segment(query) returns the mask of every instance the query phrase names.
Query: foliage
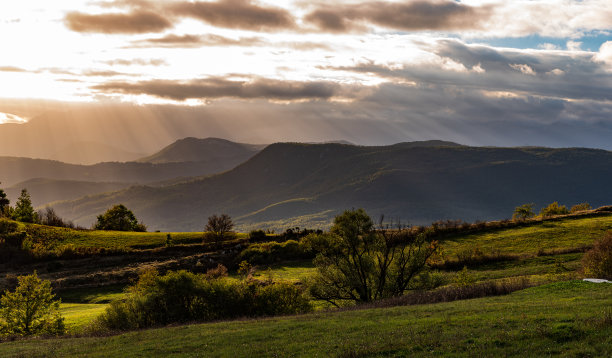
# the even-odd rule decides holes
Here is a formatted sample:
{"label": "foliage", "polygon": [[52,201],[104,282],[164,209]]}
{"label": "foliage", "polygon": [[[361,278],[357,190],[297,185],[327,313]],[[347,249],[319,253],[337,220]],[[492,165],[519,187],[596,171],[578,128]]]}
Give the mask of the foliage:
{"label": "foliage", "polygon": [[59,313],[59,300],[54,300],[55,296],[52,291],[50,282],[39,279],[35,271],[35,274],[18,277],[18,286],[14,292],[5,292],[0,299],[0,333],[8,335],[60,334],[64,333],[65,329],[63,319]]}
{"label": "foliage", "polygon": [[94,226],[95,231],[96,230],[129,231],[142,232],[146,231],[146,226],[138,221],[133,212],[123,205],[119,204],[114,206],[106,211],[105,213],[98,216],[96,224]]}
{"label": "foliage", "polygon": [[0,217],[5,216],[6,210],[9,207],[10,201],[7,197],[7,195],[4,191],[4,190],[0,188]]}
{"label": "foliage", "polygon": [[100,324],[106,328],[123,330],[141,328],[178,322],[206,321],[239,317],[302,313],[311,309],[308,299],[303,296],[299,287],[288,283],[263,282],[254,280],[238,281],[181,271],[169,272],[163,276],[154,271],[147,271],[141,275],[137,283],[128,289],[128,298],[123,301],[114,301],[99,319]]}
{"label": "foliage", "polygon": [[248,261],[244,260],[239,264],[238,271],[238,273],[241,277],[246,278],[250,276],[252,276],[253,270],[254,269],[252,265]]}
{"label": "foliage", "polygon": [[267,240],[267,236],[265,232],[262,230],[253,230],[249,232],[248,239],[251,242],[258,242],[265,241]]}
{"label": "foliage", "polygon": [[350,300],[358,302],[368,302],[383,298],[402,295],[409,288],[409,284],[425,266],[428,260],[437,249],[437,242],[427,243],[425,233],[415,237],[406,234],[401,228],[393,230],[382,226],[376,231],[372,221],[363,209],[346,211],[335,218],[333,226],[328,234],[308,236],[308,242],[317,254],[314,262],[317,267],[317,273],[311,281],[311,293],[315,298],[325,300],[335,305],[344,300]]}
{"label": "foliage", "polygon": [[535,216],[534,208],[535,204],[533,203],[527,203],[529,204],[524,204],[519,206],[514,209],[513,218],[513,220],[524,220]]}
{"label": "foliage", "polygon": [[564,204],[560,206],[556,201],[541,209],[540,214],[543,217],[549,217],[557,215],[564,215],[569,214],[569,211]]}
{"label": "foliage", "polygon": [[226,214],[216,215],[216,214],[209,217],[207,223],[205,227],[205,231],[209,232],[213,237],[214,240],[217,245],[224,240],[232,229],[234,225],[232,220],[230,216]]}
{"label": "foliage", "polygon": [[38,217],[32,205],[31,199],[29,194],[26,189],[22,189],[21,194],[16,203],[14,210],[12,214],[14,219],[21,222],[33,223],[37,221]]}
{"label": "foliage", "polygon": [[590,204],[586,202],[584,203],[577,204],[571,207],[570,212],[570,213],[574,213],[582,211],[591,210],[592,208]]}
{"label": "foliage", "polygon": [[456,274],[454,282],[456,286],[461,287],[465,287],[473,285],[476,281],[474,277],[468,271],[467,266],[464,266],[463,269]]}
{"label": "foliage", "polygon": [[592,249],[585,254],[582,260],[582,270],[584,275],[591,277],[612,280],[612,231],[606,233],[603,237],[595,241]]}
{"label": "foliage", "polygon": [[40,224],[49,226],[74,228],[75,227],[73,223],[69,221],[64,221],[55,211],[52,207],[47,206],[44,211],[39,211],[38,216]]}
{"label": "foliage", "polygon": [[310,249],[309,251],[305,242],[298,242],[294,240],[290,240],[281,243],[277,242],[269,242],[257,244],[251,244],[239,254],[239,260],[246,260],[254,264],[269,264],[282,261],[313,258],[314,254]]}

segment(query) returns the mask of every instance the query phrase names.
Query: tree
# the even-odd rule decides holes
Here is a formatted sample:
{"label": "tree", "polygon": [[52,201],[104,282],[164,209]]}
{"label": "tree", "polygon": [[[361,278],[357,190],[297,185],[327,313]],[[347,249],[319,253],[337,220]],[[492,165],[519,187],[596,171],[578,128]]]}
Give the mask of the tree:
{"label": "tree", "polygon": [[7,197],[7,195],[4,191],[4,190],[0,188],[0,217],[5,216],[5,215],[10,203],[10,201]]}
{"label": "tree", "polygon": [[49,226],[62,227],[70,227],[75,226],[70,222],[65,222],[55,211],[52,207],[47,206],[44,211],[38,211],[38,217],[41,224]]}
{"label": "tree", "polygon": [[219,215],[215,215],[209,216],[207,224],[205,227],[205,231],[210,233],[213,237],[216,245],[217,245],[225,239],[231,231],[234,225],[232,220],[230,216],[226,214]]}
{"label": "tree", "polygon": [[556,201],[541,209],[540,214],[543,217],[549,217],[557,215],[562,215],[569,214],[569,211],[564,204],[560,206]]}
{"label": "tree", "polygon": [[96,224],[94,226],[94,230],[133,231],[142,232],[146,231],[146,226],[138,221],[133,212],[123,205],[119,204],[114,206],[106,211],[105,213],[98,216]]}
{"label": "tree", "polygon": [[358,302],[368,302],[378,299],[402,295],[408,289],[411,282],[424,268],[428,260],[438,248],[437,241],[427,242],[425,233],[414,235],[400,226],[395,230],[380,223],[378,230],[374,228],[373,222],[363,209],[346,211],[335,218],[334,223],[328,234],[311,235],[305,239],[310,247],[318,253],[314,261],[317,271],[310,285],[312,296],[329,302],[335,305],[344,300],[350,300]]}
{"label": "tree", "polygon": [[22,276],[18,277],[18,286],[14,292],[6,291],[0,299],[0,333],[11,335],[30,335],[43,333],[52,334],[61,334],[65,332],[65,328],[63,319],[59,313],[60,300],[54,300],[55,295],[52,292],[51,285],[49,281],[39,279],[35,271],[32,275]]}
{"label": "tree", "polygon": [[17,201],[13,212],[13,216],[15,220],[23,222],[32,223],[37,221],[37,215],[33,208],[30,196],[26,189],[22,189],[21,194]]}
{"label": "tree", "polygon": [[584,203],[582,203],[572,206],[570,210],[570,213],[574,213],[582,211],[590,210],[591,208],[590,204],[586,202]]}
{"label": "tree", "polygon": [[535,216],[534,208],[535,204],[534,203],[530,203],[528,204],[524,204],[515,208],[513,215],[513,220],[524,220]]}

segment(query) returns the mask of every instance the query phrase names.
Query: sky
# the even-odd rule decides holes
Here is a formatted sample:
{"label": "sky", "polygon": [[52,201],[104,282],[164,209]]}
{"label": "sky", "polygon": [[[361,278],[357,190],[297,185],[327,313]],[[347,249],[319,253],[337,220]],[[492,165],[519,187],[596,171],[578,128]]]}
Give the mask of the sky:
{"label": "sky", "polygon": [[[46,137],[34,131],[57,131],[53,136],[107,144],[126,150],[145,153],[184,136],[216,136],[246,142],[347,140],[359,144],[374,145],[416,140],[443,139],[471,145],[581,147],[612,149],[612,2],[608,0],[526,0],[302,1],[216,0],[212,1],[80,0],[23,0],[0,3],[0,154],[19,154],[10,141]],[[105,127],[126,132],[115,139]]]}

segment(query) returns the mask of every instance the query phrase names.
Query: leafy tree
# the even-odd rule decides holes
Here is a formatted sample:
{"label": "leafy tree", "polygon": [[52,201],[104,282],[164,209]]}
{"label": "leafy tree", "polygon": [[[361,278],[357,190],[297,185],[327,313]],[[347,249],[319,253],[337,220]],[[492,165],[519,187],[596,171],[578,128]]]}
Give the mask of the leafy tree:
{"label": "leafy tree", "polygon": [[5,193],[3,189],[0,188],[0,217],[5,216],[10,203],[9,199],[7,198],[7,194]]}
{"label": "leafy tree", "polygon": [[32,205],[31,198],[29,194],[26,189],[22,189],[21,194],[17,201],[13,212],[13,216],[15,220],[23,222],[32,223],[37,221],[38,217]]}
{"label": "leafy tree", "polygon": [[358,302],[367,302],[383,298],[402,295],[408,288],[410,283],[424,268],[428,260],[437,250],[437,242],[427,242],[425,233],[416,236],[401,228],[391,229],[382,225],[376,230],[371,219],[363,209],[346,211],[335,218],[334,223],[329,233],[311,235],[305,239],[314,251],[318,253],[314,261],[317,268],[317,273],[312,280],[310,286],[311,295],[316,298],[325,300],[335,305],[344,300],[352,300]]}
{"label": "leafy tree", "polygon": [[209,216],[207,224],[205,227],[205,231],[209,232],[213,237],[217,245],[226,238],[231,231],[234,225],[232,220],[230,216],[226,214],[219,215],[215,215]]}
{"label": "leafy tree", "polygon": [[45,333],[50,334],[63,334],[65,330],[64,322],[59,313],[60,300],[54,300],[55,295],[52,292],[51,285],[49,281],[39,279],[35,271],[32,275],[22,276],[18,277],[18,286],[14,292],[6,291],[0,299],[0,333],[10,335],[29,335]]}
{"label": "leafy tree", "polygon": [[582,203],[572,206],[570,210],[570,213],[574,213],[582,211],[590,210],[591,208],[590,204],[586,202],[584,203]]}
{"label": "leafy tree", "polygon": [[146,231],[146,226],[138,221],[133,212],[123,205],[119,204],[114,206],[106,211],[105,213],[98,216],[96,224],[94,225],[94,229],[99,230],[130,231],[142,232]]}
{"label": "leafy tree", "polygon": [[569,211],[564,204],[560,206],[556,201],[541,209],[540,214],[543,217],[549,217],[557,215],[562,215],[569,214]]}
{"label": "leafy tree", "polygon": [[601,238],[595,241],[593,248],[586,253],[585,254],[582,259],[582,270],[584,275],[590,277],[612,280],[612,231],[609,231]]}
{"label": "leafy tree", "polygon": [[534,203],[530,203],[528,204],[524,204],[515,208],[513,215],[513,220],[524,220],[535,216],[534,208],[535,204]]}

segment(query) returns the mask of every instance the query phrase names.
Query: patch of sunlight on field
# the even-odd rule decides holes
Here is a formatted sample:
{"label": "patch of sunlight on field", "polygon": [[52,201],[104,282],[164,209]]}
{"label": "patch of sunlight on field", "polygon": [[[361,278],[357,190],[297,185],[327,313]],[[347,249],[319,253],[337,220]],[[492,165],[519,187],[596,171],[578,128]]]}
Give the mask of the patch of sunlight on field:
{"label": "patch of sunlight on field", "polygon": [[105,310],[108,305],[106,304],[89,304],[67,303],[62,303],[60,306],[60,311],[65,320],[66,327],[69,331],[73,331],[83,327],[90,323]]}

